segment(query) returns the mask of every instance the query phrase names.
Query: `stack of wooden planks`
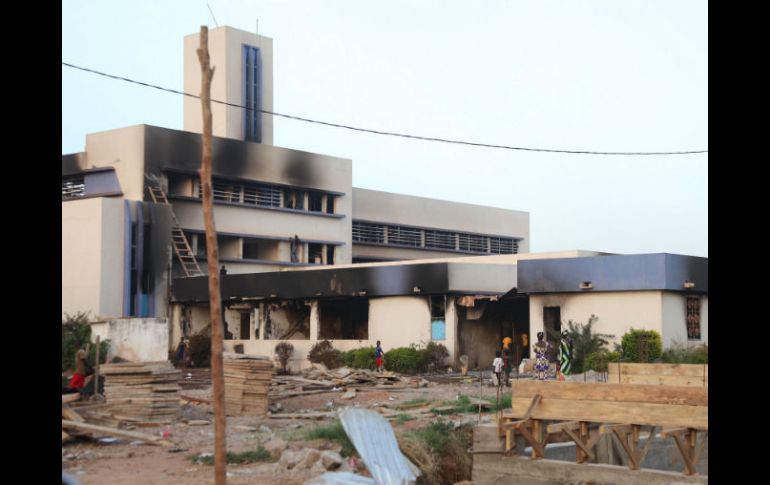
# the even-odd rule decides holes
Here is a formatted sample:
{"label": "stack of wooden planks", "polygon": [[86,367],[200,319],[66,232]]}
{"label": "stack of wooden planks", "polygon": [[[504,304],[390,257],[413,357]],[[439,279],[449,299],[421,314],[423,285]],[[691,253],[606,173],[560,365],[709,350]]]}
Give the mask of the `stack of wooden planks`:
{"label": "stack of wooden planks", "polygon": [[250,356],[243,354],[229,354],[225,353],[223,361],[223,365],[225,385],[225,411],[227,415],[252,415],[265,416],[268,411],[268,392],[274,372],[272,361],[265,357]]}
{"label": "stack of wooden planks", "polygon": [[165,421],[175,419],[179,410],[180,372],[167,361],[147,362],[109,364],[101,366],[101,372],[105,377],[105,396],[109,411],[119,418],[124,417],[130,420],[151,421]]}

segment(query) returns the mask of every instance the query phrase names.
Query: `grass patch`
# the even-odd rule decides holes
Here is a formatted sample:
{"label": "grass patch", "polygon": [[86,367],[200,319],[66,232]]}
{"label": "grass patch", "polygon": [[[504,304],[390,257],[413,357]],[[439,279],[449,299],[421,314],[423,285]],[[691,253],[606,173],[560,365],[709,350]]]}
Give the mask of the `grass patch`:
{"label": "grass patch", "polygon": [[351,456],[354,450],[354,448],[338,418],[333,423],[326,425],[321,425],[305,430],[303,437],[308,440],[317,439],[324,439],[339,444],[342,448],[341,455],[345,457]]}
{"label": "grass patch", "polygon": [[[256,450],[246,451],[237,453],[235,452],[227,452],[226,455],[227,464],[242,464],[262,462],[270,462],[275,461],[275,457],[261,445]],[[195,463],[207,465],[214,465],[214,455],[193,455],[189,458]]]}
{"label": "grass patch", "polygon": [[415,417],[409,415],[404,413],[400,413],[395,416],[393,422],[399,425],[401,425],[408,421],[410,421],[416,419]]}
{"label": "grass patch", "polygon": [[470,479],[471,473],[472,459],[467,450],[471,442],[471,431],[467,426],[455,430],[452,422],[439,419],[425,427],[402,433],[399,437],[399,445],[403,453],[409,458],[420,468],[424,475],[420,481],[432,485],[442,485]]}
{"label": "grass patch", "polygon": [[400,409],[405,409],[422,406],[429,403],[429,401],[423,398],[416,398],[418,399],[413,399],[405,401],[396,407]]}

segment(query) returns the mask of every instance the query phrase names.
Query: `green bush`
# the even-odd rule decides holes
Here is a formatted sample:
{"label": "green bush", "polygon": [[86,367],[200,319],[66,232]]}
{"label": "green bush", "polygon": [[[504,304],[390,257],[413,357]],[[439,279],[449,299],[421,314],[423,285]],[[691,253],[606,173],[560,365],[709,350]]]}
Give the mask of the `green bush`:
{"label": "green bush", "polygon": [[320,425],[309,429],[303,433],[303,437],[308,440],[317,439],[325,439],[339,444],[342,448],[340,454],[343,456],[347,457],[352,455],[355,449],[352,443],[349,439],[339,419],[337,419],[333,422],[326,425]]}
{"label": "green bush", "polygon": [[414,347],[403,347],[392,349],[385,353],[385,368],[390,371],[406,374],[415,374],[424,370],[425,366],[425,353]]}
{"label": "green bush", "polygon": [[608,363],[613,362],[620,362],[620,354],[617,352],[611,352],[603,349],[599,351],[589,354],[585,360],[584,371],[593,370],[597,372],[608,372]]}
{"label": "green bush", "polygon": [[342,360],[342,352],[333,348],[332,343],[327,340],[323,340],[312,346],[308,355],[310,362],[323,364],[329,369],[335,369],[341,366]]}
{"label": "green bush", "polygon": [[662,352],[661,360],[666,363],[700,364],[708,364],[708,346],[706,345],[687,346],[680,343],[675,343],[669,348]]}
{"label": "green bush", "polygon": [[[62,372],[66,372],[75,369],[75,355],[79,349],[85,348],[88,343],[91,342],[91,327],[88,323],[88,312],[80,312],[73,315],[66,314],[62,322]],[[110,340],[106,339],[100,342],[100,363],[105,363],[110,344]],[[94,366],[96,362],[96,345],[90,345],[89,352],[86,358],[89,365]]]}
{"label": "green bush", "polygon": [[367,369],[375,369],[375,349],[372,345],[368,347],[363,347],[345,352],[341,352],[341,361],[345,367]]}
{"label": "green bush", "polygon": [[210,327],[207,326],[189,338],[189,346],[190,358],[193,367],[200,368],[209,368],[211,360],[211,342]]}
{"label": "green bush", "polygon": [[446,347],[442,344],[430,341],[425,348],[420,351],[423,353],[424,365],[427,370],[436,371],[441,369],[444,367],[446,360],[449,356],[449,353]]}
{"label": "green bush", "polygon": [[450,484],[471,479],[472,463],[472,457],[468,451],[472,441],[472,430],[468,427],[462,427],[455,429],[453,423],[439,419],[425,427],[404,432],[399,437],[399,447],[406,456],[422,470],[423,474],[418,483],[424,483],[432,485]]}
{"label": "green bush", "polygon": [[621,354],[623,362],[646,363],[650,363],[661,357],[662,351],[662,340],[660,334],[656,331],[652,330],[634,329],[633,328],[621,337]]}

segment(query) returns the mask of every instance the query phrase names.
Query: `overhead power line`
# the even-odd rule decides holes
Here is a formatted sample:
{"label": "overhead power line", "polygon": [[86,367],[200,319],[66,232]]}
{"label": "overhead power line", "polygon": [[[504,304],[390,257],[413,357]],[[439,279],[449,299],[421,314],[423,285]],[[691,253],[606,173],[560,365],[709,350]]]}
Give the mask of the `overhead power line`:
{"label": "overhead power line", "polygon": [[[259,109],[255,111],[266,114],[316,124],[362,132],[420,140],[490,148],[525,151],[573,154],[602,155],[646,156],[655,155],[683,155],[708,153],[708,150],[664,151],[604,151],[537,148],[481,143],[458,140],[398,133],[357,127],[317,120],[265,110]],[[124,77],[113,75],[92,69],[72,64],[62,61],[62,65],[102,76],[148,87],[193,98],[200,99],[200,96]],[[234,107],[251,111],[252,109],[242,105],[211,99],[211,102]]]}

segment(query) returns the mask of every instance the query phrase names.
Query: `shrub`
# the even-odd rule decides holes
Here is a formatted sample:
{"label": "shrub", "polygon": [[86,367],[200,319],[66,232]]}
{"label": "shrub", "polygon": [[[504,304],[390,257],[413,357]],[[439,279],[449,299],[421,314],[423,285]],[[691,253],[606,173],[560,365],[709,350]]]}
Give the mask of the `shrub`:
{"label": "shrub", "polygon": [[[572,373],[581,373],[585,371],[585,362],[588,355],[601,351],[609,343],[608,339],[613,338],[613,335],[593,332],[593,325],[599,319],[593,314],[586,325],[569,320],[566,330],[570,339],[572,340],[572,358],[571,367]],[[556,354],[558,357],[558,346],[562,337],[558,334],[549,334],[550,338],[556,341]]]}
{"label": "shrub", "polygon": [[[80,312],[73,315],[65,314],[62,324],[62,372],[64,372],[75,369],[75,355],[79,349],[84,348],[91,340],[91,327],[88,323],[88,312]],[[110,344],[110,340],[106,339],[100,342],[100,363],[105,363]],[[94,366],[96,362],[96,345],[91,345],[86,359],[89,365]]]}
{"label": "shrub", "polygon": [[341,354],[341,359],[343,364],[348,367],[366,369],[375,369],[375,348],[371,346],[369,347],[363,347],[345,352]]}
{"label": "shrub", "polygon": [[661,360],[666,363],[702,364],[708,364],[708,345],[687,346],[680,343],[675,343],[669,348],[662,352]]}
{"label": "shrub", "polygon": [[[269,462],[276,461],[274,456],[260,444],[254,451],[232,452],[228,451],[226,454],[226,460],[227,464],[243,464],[261,462]],[[214,457],[210,454],[192,455],[191,460],[195,463],[207,465],[214,465]]]}
{"label": "shrub", "polygon": [[308,355],[309,360],[314,363],[322,363],[329,369],[334,369],[340,367],[342,360],[342,352],[333,348],[332,343],[327,340],[323,340],[312,346]]}
{"label": "shrub", "polygon": [[653,362],[661,356],[662,352],[662,343],[660,334],[653,330],[633,329],[624,334],[621,340],[622,360],[626,362],[647,363]]}
{"label": "shrub", "polygon": [[190,359],[193,367],[200,368],[206,368],[210,367],[211,357],[211,344],[210,327],[206,327],[190,337],[189,342]]}
{"label": "shrub", "polygon": [[584,371],[593,370],[597,372],[608,372],[608,363],[613,362],[620,362],[620,354],[617,352],[611,352],[603,349],[599,351],[589,354],[585,360]]}
{"label": "shrub", "polygon": [[424,364],[426,369],[433,371],[440,369],[445,365],[445,361],[449,357],[449,353],[446,347],[442,344],[430,341],[424,349],[422,349]]}
{"label": "shrub", "polygon": [[281,367],[280,374],[287,374],[288,372],[287,368],[288,362],[290,358],[294,351],[293,345],[288,342],[284,341],[277,344],[274,350],[279,360]]}
{"label": "shrub", "polygon": [[387,370],[406,374],[415,374],[422,371],[425,367],[425,353],[414,347],[403,347],[392,349],[385,353],[385,367]]}

